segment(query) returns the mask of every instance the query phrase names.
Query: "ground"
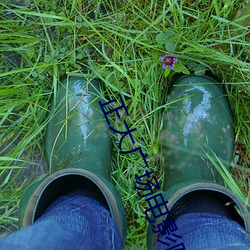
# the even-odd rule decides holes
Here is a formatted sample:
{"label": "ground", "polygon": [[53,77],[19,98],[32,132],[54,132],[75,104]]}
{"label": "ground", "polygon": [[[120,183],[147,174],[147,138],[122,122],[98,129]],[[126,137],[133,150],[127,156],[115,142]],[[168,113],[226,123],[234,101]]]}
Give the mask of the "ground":
{"label": "ground", "polygon": [[[130,115],[126,121],[129,127],[137,128],[137,133],[134,138],[137,146],[141,146],[148,157],[150,169],[157,171],[157,179],[162,185],[162,168],[159,164],[159,133],[161,125],[160,116],[170,106],[163,102],[165,92],[175,73],[196,74],[213,73],[226,91],[233,111],[235,130],[235,150],[231,173],[234,178],[228,187],[232,188],[237,183],[245,203],[249,206],[250,192],[249,187],[250,167],[250,84],[249,37],[249,2],[244,0],[205,1],[201,0],[169,1],[165,0],[125,1],[92,0],[88,1],[60,0],[11,1],[3,0],[0,4],[0,117],[0,231],[1,236],[16,230],[19,200],[27,185],[39,176],[49,171],[43,152],[43,140],[47,121],[48,108],[51,99],[55,95],[61,79],[74,75],[83,75],[89,79],[99,78],[102,84],[102,90],[108,100],[117,98],[119,93],[124,98]],[[143,174],[145,166],[140,154],[133,154],[129,157],[119,154],[119,135],[113,135],[113,144],[112,179],[122,196],[127,214],[128,229],[126,245],[134,248],[145,249],[145,241],[147,222],[144,211],[148,207],[144,200],[138,197],[137,192],[134,188],[136,174]],[[166,52],[179,60],[172,68],[163,69],[159,57],[164,57]],[[129,150],[133,146],[130,140],[126,139],[123,144],[124,150]],[[118,131],[122,126],[121,122],[114,120],[115,127]]]}

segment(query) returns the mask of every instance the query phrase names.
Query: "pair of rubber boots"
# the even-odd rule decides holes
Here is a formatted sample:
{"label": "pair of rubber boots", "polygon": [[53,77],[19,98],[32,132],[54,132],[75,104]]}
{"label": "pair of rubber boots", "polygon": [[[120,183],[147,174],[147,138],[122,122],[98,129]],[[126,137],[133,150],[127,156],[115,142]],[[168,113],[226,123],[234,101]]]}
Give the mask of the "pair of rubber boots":
{"label": "pair of rubber boots", "polygon": [[[126,216],[120,195],[110,178],[111,152],[110,131],[98,101],[107,102],[100,92],[98,81],[94,80],[88,81],[82,77],[73,77],[63,82],[52,102],[45,139],[45,151],[50,169],[50,174],[29,187],[23,195],[20,204],[20,228],[33,224],[44,212],[48,206],[60,196],[79,190],[85,195],[95,198],[110,210],[113,219],[124,242],[126,237]],[[218,159],[224,162],[228,169],[232,159],[234,144],[234,134],[231,110],[227,99],[220,87],[214,80],[206,76],[195,76],[191,75],[181,77],[174,82],[168,100],[169,105],[166,112],[162,114],[162,127],[160,135],[161,151],[161,163],[165,172],[165,181],[162,189],[164,200],[168,202],[169,216],[180,205],[182,200],[197,194],[205,199],[207,194],[216,197],[226,204],[233,204],[232,210],[236,211],[235,206],[240,214],[236,219],[248,232],[250,228],[250,218],[248,210],[241,200],[232,192],[224,186],[224,181],[214,165],[218,163]],[[161,216],[153,223],[149,224],[147,239],[148,250],[154,249],[157,242],[157,234],[152,232],[152,227],[162,222],[165,218]]]}

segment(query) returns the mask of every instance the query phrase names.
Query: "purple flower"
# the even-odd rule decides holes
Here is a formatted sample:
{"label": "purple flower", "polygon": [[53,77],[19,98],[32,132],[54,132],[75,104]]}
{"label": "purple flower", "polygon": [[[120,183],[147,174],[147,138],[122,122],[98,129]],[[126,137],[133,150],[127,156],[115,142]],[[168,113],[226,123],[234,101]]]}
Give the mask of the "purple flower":
{"label": "purple flower", "polygon": [[175,57],[170,56],[169,53],[165,53],[165,57],[160,57],[159,60],[160,61],[164,63],[162,67],[164,69],[168,68],[169,66],[170,70],[172,70],[174,69],[174,63],[178,62],[177,61],[177,58]]}

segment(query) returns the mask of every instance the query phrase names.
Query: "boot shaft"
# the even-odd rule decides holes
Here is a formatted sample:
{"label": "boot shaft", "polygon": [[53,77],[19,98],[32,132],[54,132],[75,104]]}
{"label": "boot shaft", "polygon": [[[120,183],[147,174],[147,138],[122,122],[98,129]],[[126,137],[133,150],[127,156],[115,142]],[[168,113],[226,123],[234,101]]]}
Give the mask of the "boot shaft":
{"label": "boot shaft", "polygon": [[166,176],[164,184],[164,189],[170,188],[176,183],[191,179],[199,179],[211,181],[223,184],[223,181],[220,175],[214,168],[206,154],[212,156],[214,152],[220,160],[229,168],[232,159],[234,144],[234,136],[232,114],[227,98],[221,88],[213,79],[202,76],[187,76],[179,79],[175,82],[168,100],[169,106],[163,117],[163,128],[160,136],[161,150],[161,164],[165,169]]}

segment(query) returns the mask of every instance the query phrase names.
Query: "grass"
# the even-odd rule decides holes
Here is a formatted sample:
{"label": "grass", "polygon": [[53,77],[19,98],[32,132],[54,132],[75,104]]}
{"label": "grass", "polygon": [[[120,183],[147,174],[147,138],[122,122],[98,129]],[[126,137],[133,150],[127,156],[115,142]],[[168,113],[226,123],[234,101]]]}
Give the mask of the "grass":
{"label": "grass", "polygon": [[[43,158],[43,137],[47,122],[46,116],[50,98],[56,95],[59,81],[68,76],[83,74],[90,79],[97,78],[101,79],[102,89],[108,100],[118,98],[119,92],[125,101],[130,116],[125,118],[129,127],[138,129],[133,135],[136,146],[141,146],[144,153],[148,153],[147,160],[151,169],[157,171],[157,179],[161,184],[163,173],[159,163],[159,150],[160,114],[170,105],[163,102],[164,93],[175,73],[182,72],[186,74],[193,72],[200,74],[210,71],[217,76],[227,91],[234,115],[235,127],[235,151],[232,174],[243,196],[249,203],[250,191],[250,105],[249,101],[250,95],[249,28],[249,14],[244,0],[203,1],[166,1],[140,0],[115,2],[106,0],[92,0],[88,1],[76,0],[47,0],[25,1],[25,6],[6,0],[0,2],[0,132],[0,228],[3,235],[15,229],[19,199],[27,184],[33,180],[30,176],[19,181],[20,175],[29,164],[38,169],[40,162],[34,162],[34,154],[38,149]],[[112,179],[121,193],[127,214],[128,229],[126,245],[141,249],[145,248],[147,222],[144,212],[148,205],[139,196],[134,188],[135,174],[142,175],[146,167],[140,154],[121,155],[118,148],[120,137],[115,133],[113,143]],[[172,52],[179,59],[174,71],[164,71],[158,59],[166,51]],[[129,139],[125,138],[122,146],[126,151],[134,147]],[[116,120],[114,124],[115,129],[122,130],[122,123]],[[229,177],[228,185],[234,188],[235,184]]]}

